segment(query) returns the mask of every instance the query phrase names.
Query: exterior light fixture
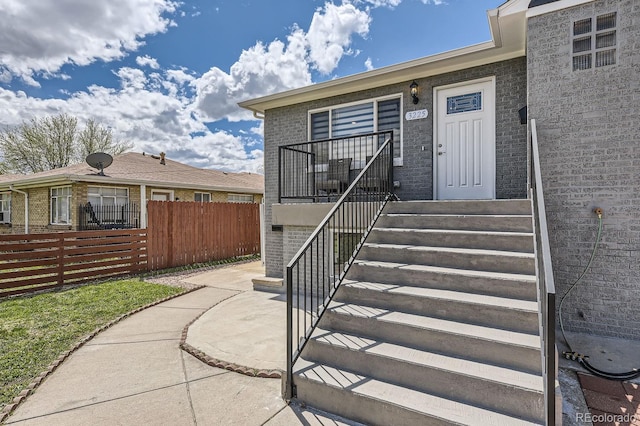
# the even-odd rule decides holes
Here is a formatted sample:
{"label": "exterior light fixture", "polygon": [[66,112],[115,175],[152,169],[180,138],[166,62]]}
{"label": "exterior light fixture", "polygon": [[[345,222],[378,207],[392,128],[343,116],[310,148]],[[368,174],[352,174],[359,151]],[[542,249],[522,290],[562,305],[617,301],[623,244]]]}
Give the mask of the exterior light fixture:
{"label": "exterior light fixture", "polygon": [[419,87],[415,80],[411,83],[410,88],[410,94],[412,98],[413,104],[418,104],[419,100],[418,96],[418,87]]}

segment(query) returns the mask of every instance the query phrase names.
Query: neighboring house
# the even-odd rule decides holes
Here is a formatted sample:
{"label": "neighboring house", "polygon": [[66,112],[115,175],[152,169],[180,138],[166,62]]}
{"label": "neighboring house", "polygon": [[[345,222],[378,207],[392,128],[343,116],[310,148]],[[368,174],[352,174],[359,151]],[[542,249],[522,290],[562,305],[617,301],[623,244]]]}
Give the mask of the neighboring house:
{"label": "neighboring house", "polygon": [[[373,132],[394,131],[393,192],[402,200],[470,200],[525,199],[529,197],[532,119],[536,121],[557,295],[560,299],[587,267],[599,225],[593,208],[604,209],[602,240],[588,273],[564,307],[564,325],[568,330],[640,339],[640,310],[636,309],[640,280],[640,113],[637,104],[640,99],[640,8],[636,0],[510,0],[488,13],[492,41],[240,103],[243,107],[265,117],[265,170],[266,276],[282,279],[286,266],[331,207],[332,195],[329,190],[331,160],[341,159],[349,163],[351,181],[376,149]],[[294,161],[294,154],[305,151],[306,159]]]}
{"label": "neighboring house", "polygon": [[[225,202],[238,202],[261,203],[263,194],[264,180],[262,175],[251,173],[234,173],[197,168],[155,155],[129,152],[115,156],[111,165],[104,169],[104,174],[84,163],[28,175],[0,175],[0,233],[9,234],[52,232],[62,230],[69,230],[146,227],[146,201],[151,200],[172,201]],[[28,201],[25,205],[25,195]]]}

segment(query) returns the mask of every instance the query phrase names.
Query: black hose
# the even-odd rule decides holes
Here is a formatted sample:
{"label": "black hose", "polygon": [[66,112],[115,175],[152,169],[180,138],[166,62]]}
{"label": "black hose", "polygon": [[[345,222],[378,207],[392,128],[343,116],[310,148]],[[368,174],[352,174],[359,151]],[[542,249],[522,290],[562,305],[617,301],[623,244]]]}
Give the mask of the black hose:
{"label": "black hose", "polygon": [[611,380],[617,380],[622,381],[634,379],[640,377],[640,369],[634,369],[630,371],[621,373],[616,373],[606,372],[593,366],[587,361],[588,357],[574,352],[565,334],[562,319],[562,311],[564,300],[583,278],[586,274],[595,256],[596,251],[600,241],[603,223],[602,218],[602,210],[596,209],[599,221],[598,232],[591,256],[585,269],[578,279],[573,283],[560,301],[559,310],[560,327],[564,339],[569,349],[569,351],[563,353],[565,358],[574,360],[578,362],[587,370],[593,374],[600,377]]}

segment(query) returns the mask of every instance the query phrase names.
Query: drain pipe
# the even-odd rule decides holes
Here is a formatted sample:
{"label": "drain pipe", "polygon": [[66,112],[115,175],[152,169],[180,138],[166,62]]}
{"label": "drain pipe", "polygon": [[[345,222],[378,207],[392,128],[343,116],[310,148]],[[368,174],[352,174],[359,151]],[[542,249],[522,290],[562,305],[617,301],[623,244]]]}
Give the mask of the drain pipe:
{"label": "drain pipe", "polygon": [[29,196],[27,192],[14,188],[12,184],[9,187],[10,191],[19,193],[23,195],[24,195],[25,199],[24,204],[25,214],[24,212],[25,220],[25,234],[29,234]]}

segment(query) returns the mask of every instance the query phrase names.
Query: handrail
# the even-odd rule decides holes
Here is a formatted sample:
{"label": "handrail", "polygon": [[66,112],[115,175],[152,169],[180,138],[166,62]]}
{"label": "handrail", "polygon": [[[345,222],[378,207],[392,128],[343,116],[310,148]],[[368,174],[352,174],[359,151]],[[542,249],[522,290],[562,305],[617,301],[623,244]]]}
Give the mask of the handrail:
{"label": "handrail", "polygon": [[555,397],[556,375],[555,318],[556,293],[553,272],[544,198],[538,143],[536,121],[531,119],[531,158],[533,173],[531,181],[531,195],[534,206],[534,219],[536,239],[536,269],[539,285],[538,291],[541,343],[543,350],[542,356],[545,404],[545,424],[552,426],[556,424],[556,404]]}
{"label": "handrail", "polygon": [[[287,372],[284,398],[289,399],[296,396],[293,384],[293,367],[322,316],[387,202],[393,198],[393,141],[390,137],[379,148],[301,247],[286,267],[287,301]],[[294,301],[294,284],[296,288]],[[294,311],[297,317],[294,322]]]}

